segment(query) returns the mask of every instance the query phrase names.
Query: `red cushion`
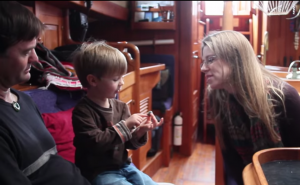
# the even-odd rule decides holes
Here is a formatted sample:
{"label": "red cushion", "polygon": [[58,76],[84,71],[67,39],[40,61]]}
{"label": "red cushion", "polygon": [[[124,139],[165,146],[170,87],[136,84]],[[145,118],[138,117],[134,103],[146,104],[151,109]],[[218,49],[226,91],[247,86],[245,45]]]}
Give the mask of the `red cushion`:
{"label": "red cushion", "polygon": [[72,114],[73,108],[71,108],[71,109],[54,113],[43,113],[42,116],[44,120],[46,127],[53,137],[55,141],[57,146],[58,154],[62,156],[65,159],[69,161],[74,163],[75,157],[75,148],[73,144],[74,135],[72,123]]}

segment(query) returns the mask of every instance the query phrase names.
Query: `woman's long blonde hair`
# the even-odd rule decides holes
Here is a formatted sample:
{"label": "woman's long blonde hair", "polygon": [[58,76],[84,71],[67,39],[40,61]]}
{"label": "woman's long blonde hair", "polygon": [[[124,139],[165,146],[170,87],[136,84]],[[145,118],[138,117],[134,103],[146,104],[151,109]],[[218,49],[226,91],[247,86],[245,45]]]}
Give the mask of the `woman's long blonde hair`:
{"label": "woman's long blonde hair", "polygon": [[[274,107],[277,102],[272,95],[271,102],[267,95],[274,94],[280,99],[285,111],[284,103],[283,82],[280,78],[265,69],[256,56],[251,45],[245,36],[238,32],[234,31],[220,31],[206,36],[202,41],[202,51],[205,46],[208,46],[215,54],[219,59],[223,60],[229,64],[231,69],[231,74],[228,80],[228,84],[234,88],[235,92],[235,97],[240,104],[241,104],[249,118],[255,117],[260,119],[265,125],[273,141],[278,143],[280,137],[273,128],[273,124],[275,123],[275,114]],[[222,127],[224,121],[228,121],[231,122],[230,114],[230,110],[228,106],[229,97],[229,93],[223,89],[211,89],[209,85],[206,91],[211,110],[215,120],[216,133],[218,136],[221,147],[224,148],[223,140]]]}

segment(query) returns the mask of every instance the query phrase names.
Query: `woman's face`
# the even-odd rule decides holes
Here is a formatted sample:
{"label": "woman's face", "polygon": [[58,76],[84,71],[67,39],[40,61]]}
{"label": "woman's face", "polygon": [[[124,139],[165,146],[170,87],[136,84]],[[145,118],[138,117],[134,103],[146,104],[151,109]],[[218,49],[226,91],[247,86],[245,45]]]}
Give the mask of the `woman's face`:
{"label": "woman's face", "polygon": [[228,63],[223,60],[219,59],[211,49],[207,46],[206,45],[203,49],[202,62],[201,71],[206,74],[205,75],[207,84],[213,89],[223,89],[227,90],[231,89],[228,82],[229,77],[231,73],[231,69]]}

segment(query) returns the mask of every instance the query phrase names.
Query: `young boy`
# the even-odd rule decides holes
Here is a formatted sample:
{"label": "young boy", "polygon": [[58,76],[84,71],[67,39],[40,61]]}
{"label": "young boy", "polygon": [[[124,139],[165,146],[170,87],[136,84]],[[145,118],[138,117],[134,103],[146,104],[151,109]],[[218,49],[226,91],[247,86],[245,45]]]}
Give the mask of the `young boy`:
{"label": "young boy", "polygon": [[[75,136],[74,141],[74,145],[76,148],[75,159],[75,163],[80,169],[83,175],[95,185],[119,185],[121,184],[128,185],[132,184],[137,185],[152,185],[156,184],[150,177],[140,171],[132,165],[130,165],[131,161],[128,157],[127,149],[137,149],[142,146],[147,142],[147,132],[162,124],[163,119],[158,123],[154,115],[151,112],[150,116],[141,113],[130,115],[128,107],[125,103],[115,99],[116,93],[118,93],[124,83],[122,76],[127,72],[127,64],[125,56],[119,50],[108,45],[102,41],[87,44],[83,44],[79,51],[75,54],[73,61],[76,73],[83,86],[87,88],[87,95],[74,107],[72,119]],[[146,117],[148,122],[141,124]]]}

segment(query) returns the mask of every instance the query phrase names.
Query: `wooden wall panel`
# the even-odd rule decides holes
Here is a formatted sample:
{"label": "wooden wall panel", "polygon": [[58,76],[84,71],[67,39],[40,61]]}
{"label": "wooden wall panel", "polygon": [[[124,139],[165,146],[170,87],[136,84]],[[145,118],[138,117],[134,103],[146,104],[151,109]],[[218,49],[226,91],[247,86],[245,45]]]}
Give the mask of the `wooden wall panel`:
{"label": "wooden wall panel", "polygon": [[61,9],[55,7],[55,6],[39,1],[35,1],[35,14],[46,26],[46,28],[43,36],[42,37],[42,41],[45,46],[49,49],[53,49],[59,46],[63,45],[62,30],[63,29],[65,12]]}
{"label": "wooden wall panel", "polygon": [[[239,31],[248,31],[249,29],[249,19],[251,18],[250,14],[249,16],[234,16],[234,20],[236,18],[238,18],[238,25],[240,26],[234,27],[234,30]],[[206,22],[206,19],[209,18],[210,20],[210,26],[209,24],[210,29],[208,30],[212,31],[217,30],[221,30],[220,22],[220,18],[221,20],[222,16],[203,16],[201,19],[201,21]]]}
{"label": "wooden wall panel", "polygon": [[262,12],[257,9],[255,9],[255,14],[252,15],[253,25],[253,48],[256,55],[260,55],[261,49],[262,39],[261,41],[262,20]]}
{"label": "wooden wall panel", "polygon": [[44,45],[49,49],[53,49],[61,44],[60,42],[59,27],[58,25],[52,25],[46,24],[46,26],[44,34],[41,38]]}
{"label": "wooden wall panel", "polygon": [[295,33],[290,30],[290,25],[291,21],[286,19],[292,17],[292,15],[288,15],[284,16],[268,16],[267,19],[267,30],[269,34],[269,49],[267,52],[266,65],[284,66],[284,57],[288,58],[287,59],[287,63],[286,66],[288,67],[290,63],[290,60],[298,60],[300,56],[299,46],[297,51],[296,49],[295,51],[294,44],[294,37]]}
{"label": "wooden wall panel", "polygon": [[[280,43],[284,42],[281,37],[280,28],[280,17],[278,16],[273,16],[268,18],[268,21],[277,22],[279,23],[277,24],[272,24],[272,29],[277,30],[279,31],[269,31],[269,49],[267,52],[267,58],[268,62],[265,64],[270,65],[275,65],[281,62],[279,61],[282,60],[281,56],[283,55],[284,49],[280,50],[279,49],[276,45],[279,43]],[[272,64],[268,63],[271,62]]]}

